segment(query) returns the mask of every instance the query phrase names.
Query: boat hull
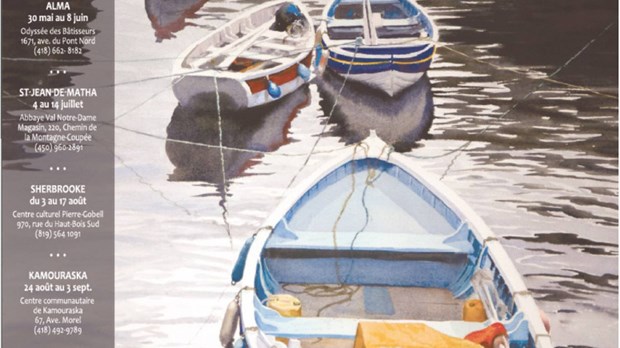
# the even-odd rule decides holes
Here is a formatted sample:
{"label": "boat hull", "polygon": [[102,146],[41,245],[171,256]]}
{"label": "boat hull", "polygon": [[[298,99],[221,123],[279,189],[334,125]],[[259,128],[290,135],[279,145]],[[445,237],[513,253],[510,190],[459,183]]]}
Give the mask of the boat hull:
{"label": "boat hull", "polygon": [[[323,21],[319,29],[322,40],[322,49],[327,51],[327,68],[341,75],[365,84],[390,96],[395,96],[404,89],[416,83],[430,67],[435,53],[438,32],[433,20],[427,15],[423,8],[411,0],[378,0],[371,3],[364,1],[345,1],[335,0],[324,8]],[[356,13],[363,10],[364,14]]]}
{"label": "boat hull", "polygon": [[395,96],[408,87],[414,85],[424,74],[429,69],[435,50],[433,45],[428,45],[412,53],[396,55],[390,52],[400,52],[398,47],[391,48],[363,50],[363,48],[353,52],[349,50],[330,50],[327,64],[327,68],[336,73],[351,80],[359,82],[386,93],[390,96]]}
{"label": "boat hull", "polygon": [[[332,71],[344,77],[362,83],[380,91],[384,92],[390,96],[395,96],[408,87],[416,83],[430,67],[435,51],[435,44],[429,44],[419,47],[376,47],[360,46],[356,51],[355,46],[345,46],[328,50],[328,57],[326,67]],[[324,47],[330,47],[324,40]]]}
{"label": "boat hull", "polygon": [[277,82],[282,94],[276,98],[270,95],[267,90],[267,76],[259,77],[249,80],[245,80],[226,74],[215,75],[209,72],[202,74],[189,74],[176,78],[173,82],[173,91],[182,106],[190,107],[195,103],[205,104],[205,102],[213,105],[213,109],[217,108],[218,101],[221,110],[235,111],[267,104],[281,99],[307,83],[308,82],[296,74],[296,68],[299,63],[308,67],[312,56],[308,56],[304,61],[293,65],[275,74],[269,76],[269,80]]}
{"label": "boat hull", "polygon": [[190,107],[197,99],[201,99],[201,105],[206,100],[216,109],[235,111],[271,103],[291,93],[309,81],[314,44],[314,36],[311,18],[303,6],[295,1],[291,2],[299,12],[301,18],[307,21],[307,29],[299,35],[274,29],[275,15],[279,9],[290,2],[283,0],[274,0],[257,6],[213,31],[186,49],[175,61],[173,72],[174,77],[172,85],[175,96],[183,107]]}
{"label": "boat hull", "polygon": [[405,73],[393,70],[388,70],[381,73],[354,74],[349,77],[349,79],[365,84],[371,87],[385,92],[390,96],[395,96],[408,87],[416,83],[422,76],[425,72],[409,73]]}

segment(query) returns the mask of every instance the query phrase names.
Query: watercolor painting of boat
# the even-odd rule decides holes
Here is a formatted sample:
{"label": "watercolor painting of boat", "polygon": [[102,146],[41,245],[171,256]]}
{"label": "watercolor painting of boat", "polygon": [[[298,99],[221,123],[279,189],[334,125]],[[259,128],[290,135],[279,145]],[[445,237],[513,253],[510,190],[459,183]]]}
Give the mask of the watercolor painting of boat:
{"label": "watercolor painting of boat", "polygon": [[335,0],[326,6],[323,13],[323,21],[319,29],[322,39],[322,47],[326,49],[327,68],[354,81],[358,81],[393,96],[414,83],[429,69],[435,53],[438,31],[433,21],[426,13],[423,8],[412,0]]}
{"label": "watercolor painting of boat", "polygon": [[248,239],[232,272],[232,282],[240,282],[241,290],[230,306],[223,322],[221,338],[223,346],[232,346],[234,333],[240,331],[244,348],[289,347],[355,348],[366,347],[532,347],[543,348],[552,347],[548,330],[539,310],[508,255],[495,236],[478,215],[439,181],[427,175],[410,159],[395,152],[373,133],[367,138],[354,147],[353,154],[343,154],[312,175],[281,203],[256,234]]}
{"label": "watercolor painting of boat", "polygon": [[276,0],[252,7],[192,45],[181,54],[175,63],[173,71],[174,78],[173,87],[174,92],[181,105],[188,105],[194,97],[213,101],[212,105],[219,104],[222,110],[239,110],[269,103],[285,95],[289,94],[308,82],[310,78],[310,67],[315,38],[312,20],[301,3]]}

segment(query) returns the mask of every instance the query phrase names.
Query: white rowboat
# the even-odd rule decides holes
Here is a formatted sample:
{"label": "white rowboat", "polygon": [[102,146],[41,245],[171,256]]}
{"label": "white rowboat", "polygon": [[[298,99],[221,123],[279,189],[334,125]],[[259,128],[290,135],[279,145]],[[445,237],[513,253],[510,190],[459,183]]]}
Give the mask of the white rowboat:
{"label": "white rowboat", "polygon": [[[188,106],[197,98],[210,100],[215,110],[219,94],[220,109],[239,110],[269,103],[291,93],[309,81],[310,75],[310,67],[315,37],[311,19],[303,5],[294,1],[275,0],[253,7],[200,40],[183,52],[175,62],[173,90],[181,105]],[[291,23],[284,28],[278,28],[278,13],[290,13]]]}

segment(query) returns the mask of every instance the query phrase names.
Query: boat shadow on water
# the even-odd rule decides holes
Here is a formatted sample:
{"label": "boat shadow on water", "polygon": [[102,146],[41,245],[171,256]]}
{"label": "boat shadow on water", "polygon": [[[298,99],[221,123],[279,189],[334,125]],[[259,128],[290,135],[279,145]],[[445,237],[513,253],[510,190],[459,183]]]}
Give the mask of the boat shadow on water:
{"label": "boat shadow on water", "polygon": [[[300,110],[310,104],[310,90],[305,86],[275,103],[263,106],[235,112],[221,112],[222,139],[225,177],[227,181],[243,175],[251,167],[259,162],[263,152],[271,152],[290,142],[288,131],[292,121]],[[219,140],[220,135],[217,111],[213,110],[213,104],[206,100],[194,99],[193,104],[186,106],[177,105],[167,129],[166,153],[171,163],[176,167],[169,177],[169,181],[203,181],[220,186],[225,184],[223,176]]]}
{"label": "boat shadow on water", "polygon": [[394,97],[375,91],[357,82],[347,81],[339,97],[338,95],[344,80],[327,69],[316,81],[322,99],[319,103],[324,113],[328,118],[336,99],[337,103],[329,122],[334,125],[330,133],[341,138],[347,144],[360,142],[370,134],[370,130],[375,130],[378,136],[387,143],[393,146],[397,152],[406,152],[417,146],[416,142],[427,135],[433,121],[433,98],[429,79],[426,74],[417,82]]}
{"label": "boat shadow on water", "polygon": [[187,26],[196,26],[187,20],[199,17],[197,13],[205,4],[208,0],[176,0],[172,1],[158,0],[145,0],[145,10],[148,17],[155,32],[154,34],[158,43],[166,39],[171,39],[175,37],[175,33],[181,31]]}

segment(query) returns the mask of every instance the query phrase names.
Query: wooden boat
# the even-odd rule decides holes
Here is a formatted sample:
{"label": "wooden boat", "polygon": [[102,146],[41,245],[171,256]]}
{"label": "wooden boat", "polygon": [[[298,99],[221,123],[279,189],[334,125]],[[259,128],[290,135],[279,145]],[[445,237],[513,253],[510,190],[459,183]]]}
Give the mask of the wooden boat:
{"label": "wooden boat", "polygon": [[334,0],[324,8],[322,23],[319,30],[322,35],[322,45],[326,50],[327,68],[353,80],[359,81],[393,96],[417,81],[429,68],[435,52],[438,33],[436,26],[420,5],[413,0]]}
{"label": "wooden boat", "polygon": [[234,346],[254,348],[282,347],[361,347],[358,340],[366,340],[373,326],[382,328],[378,334],[390,344],[367,346],[382,347],[413,346],[393,341],[405,335],[408,344],[413,340],[424,339],[429,332],[451,342],[447,345],[428,343],[424,347],[481,347],[470,341],[491,329],[501,328],[486,347],[552,347],[550,338],[534,300],[501,244],[481,219],[461,200],[437,180],[425,173],[408,157],[395,153],[375,135],[371,135],[348,153],[336,158],[297,187],[280,205],[243,247],[232,274],[233,281],[241,285],[237,298],[231,303],[223,320],[221,339],[224,345],[232,346],[230,331],[239,330],[242,336]]}
{"label": "wooden boat", "polygon": [[310,77],[310,67],[315,36],[311,19],[301,3],[278,0],[264,3],[251,9],[214,31],[185,50],[175,63],[173,89],[176,96],[182,105],[186,105],[194,98],[208,98],[215,109],[217,91],[221,109],[237,110],[266,104],[292,92],[306,83]]}

